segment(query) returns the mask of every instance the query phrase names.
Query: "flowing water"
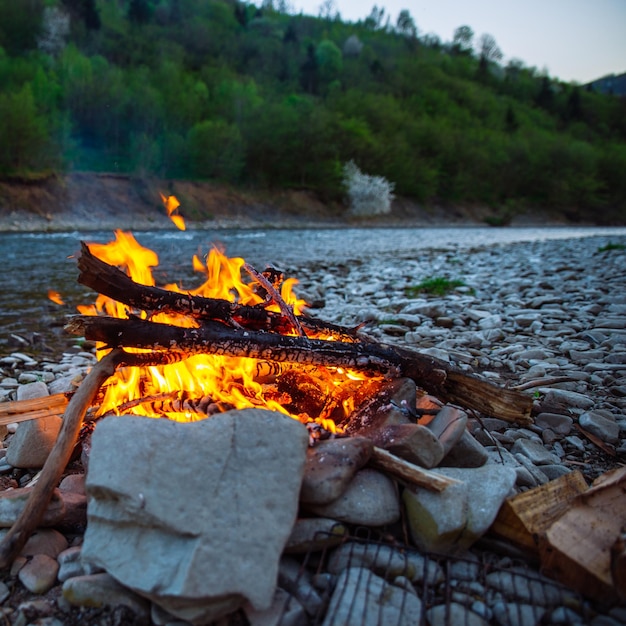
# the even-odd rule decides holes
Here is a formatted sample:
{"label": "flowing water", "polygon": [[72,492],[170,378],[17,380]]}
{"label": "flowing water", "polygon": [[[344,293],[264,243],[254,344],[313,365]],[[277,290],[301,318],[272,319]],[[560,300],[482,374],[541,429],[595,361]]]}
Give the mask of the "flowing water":
{"label": "flowing water", "polygon": [[[626,235],[626,228],[499,228],[468,227],[464,228],[409,228],[258,230],[224,230],[154,231],[134,233],[138,243],[159,253],[159,267],[155,274],[158,283],[175,282],[190,289],[200,283],[200,277],[192,272],[191,261],[193,254],[205,255],[214,244],[220,246],[228,256],[240,256],[259,270],[272,264],[297,277],[289,268],[300,268],[309,263],[330,264],[375,257],[387,262],[408,258],[418,258],[425,249],[466,249],[479,246],[562,238]],[[75,340],[64,333],[63,326],[67,316],[76,312],[75,305],[93,303],[94,293],[78,284],[75,255],[80,248],[80,241],[105,243],[113,239],[113,232],[102,232],[32,233],[0,233],[0,256],[2,263],[2,288],[0,292],[0,356],[15,351],[54,355],[71,345]],[[53,304],[48,298],[48,290],[60,292],[65,305]]]}

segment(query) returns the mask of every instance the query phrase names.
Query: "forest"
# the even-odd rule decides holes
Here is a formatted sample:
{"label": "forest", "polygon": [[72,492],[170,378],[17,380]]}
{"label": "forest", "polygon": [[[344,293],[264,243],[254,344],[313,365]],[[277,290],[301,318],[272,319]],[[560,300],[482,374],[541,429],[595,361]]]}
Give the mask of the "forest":
{"label": "forest", "polygon": [[261,6],[233,0],[0,0],[0,179],[35,180],[72,171],[121,173],[139,177],[214,181],[238,188],[306,189],[332,201],[344,195],[344,165],[352,161],[364,172],[390,181],[396,195],[421,203],[475,203],[495,207],[505,217],[528,207],[569,212],[573,219],[591,215],[607,224],[626,221],[626,100],[561,81],[514,58],[505,65],[494,34],[475,34],[470,25],[459,24],[447,43],[422,32],[406,9],[393,17],[375,5],[361,22],[343,22],[331,0],[322,3],[318,17],[293,13],[286,0],[264,0]]}

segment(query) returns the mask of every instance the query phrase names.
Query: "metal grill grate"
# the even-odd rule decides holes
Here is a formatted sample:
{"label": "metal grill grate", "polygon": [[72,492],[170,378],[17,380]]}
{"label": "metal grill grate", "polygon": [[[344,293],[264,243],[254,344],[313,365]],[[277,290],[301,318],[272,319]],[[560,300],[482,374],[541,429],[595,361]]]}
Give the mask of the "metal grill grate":
{"label": "metal grill grate", "polygon": [[309,552],[291,561],[292,570],[297,567],[297,574],[291,576],[282,574],[278,586],[287,592],[278,624],[282,626],[445,626],[520,625],[589,623],[597,613],[592,604],[573,591],[542,575],[525,561],[489,552],[473,551],[467,558],[454,558],[422,553],[389,537],[368,529],[358,529],[340,545],[317,552]]}

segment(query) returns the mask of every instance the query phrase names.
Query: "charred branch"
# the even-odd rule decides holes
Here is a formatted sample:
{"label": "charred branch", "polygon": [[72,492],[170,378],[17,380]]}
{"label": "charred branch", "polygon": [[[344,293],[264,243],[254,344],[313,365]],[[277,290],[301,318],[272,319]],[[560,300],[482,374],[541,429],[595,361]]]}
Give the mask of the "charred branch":
{"label": "charred branch", "polygon": [[[268,311],[262,306],[249,306],[233,303],[220,299],[208,298],[139,284],[134,281],[121,270],[95,257],[84,242],[81,242],[81,251],[78,257],[79,283],[134,309],[154,313],[164,313],[176,315],[187,315],[198,320],[213,320],[229,326],[285,333],[292,331],[294,325],[292,320],[279,313]],[[299,319],[299,324],[304,332],[315,333],[323,332],[339,337],[344,341],[355,340],[355,331],[308,317]]]}
{"label": "charred branch", "polygon": [[120,319],[107,317],[77,316],[70,320],[66,328],[69,332],[84,336],[88,339],[105,343],[110,347],[132,347],[161,351],[172,351],[191,356],[195,354],[212,354],[300,364],[350,368],[373,374],[409,377],[428,392],[441,397],[444,401],[458,404],[485,414],[518,423],[529,423],[533,399],[513,390],[500,388],[488,382],[461,372],[445,362],[409,349],[372,342],[355,342],[327,341],[248,330],[243,331],[229,328],[221,323],[207,321],[197,328],[184,328],[167,324],[160,324],[138,319]]}

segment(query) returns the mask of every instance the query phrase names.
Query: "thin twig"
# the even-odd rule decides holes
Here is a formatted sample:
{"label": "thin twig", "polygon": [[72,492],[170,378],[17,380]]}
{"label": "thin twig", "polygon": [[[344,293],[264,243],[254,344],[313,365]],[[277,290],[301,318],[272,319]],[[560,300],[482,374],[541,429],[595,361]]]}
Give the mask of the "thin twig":
{"label": "thin twig", "polygon": [[569,376],[557,376],[559,377],[554,377],[538,379],[530,381],[512,387],[510,388],[518,391],[522,391],[537,387],[544,386],[548,386],[561,383],[574,381],[577,380]]}
{"label": "thin twig", "polygon": [[307,337],[304,332],[291,307],[287,305],[278,291],[270,282],[268,279],[246,262],[243,267],[267,292],[273,301],[277,304],[280,309],[282,314],[289,320],[297,334],[302,337]]}

